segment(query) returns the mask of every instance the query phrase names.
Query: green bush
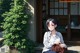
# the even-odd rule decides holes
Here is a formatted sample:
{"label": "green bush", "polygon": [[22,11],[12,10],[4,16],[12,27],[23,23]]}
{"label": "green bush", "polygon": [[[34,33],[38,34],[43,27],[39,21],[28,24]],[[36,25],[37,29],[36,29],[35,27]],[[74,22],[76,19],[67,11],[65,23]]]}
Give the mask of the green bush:
{"label": "green bush", "polygon": [[[2,21],[3,22],[4,17],[1,16],[5,11],[10,11],[8,10],[12,7],[11,6],[10,4],[12,0],[0,0],[0,26],[1,26]],[[2,28],[0,27],[0,31],[2,31]]]}
{"label": "green bush", "polygon": [[[28,9],[29,11],[28,7],[29,6],[25,7],[26,3],[25,4],[24,0],[14,0],[12,6],[11,4],[11,8],[9,12],[5,12],[2,16],[5,18],[3,24],[3,26],[2,26],[4,30],[3,32],[4,36],[4,40],[5,38],[4,43],[4,44],[9,45],[7,46],[18,48],[16,49],[21,50],[19,51],[23,53],[23,50],[27,51],[24,53],[33,53],[35,44],[34,43],[34,42],[29,39],[27,35],[28,35],[30,24],[29,26],[29,21],[31,17],[31,14],[28,13]],[[26,9],[27,7],[27,11]]]}

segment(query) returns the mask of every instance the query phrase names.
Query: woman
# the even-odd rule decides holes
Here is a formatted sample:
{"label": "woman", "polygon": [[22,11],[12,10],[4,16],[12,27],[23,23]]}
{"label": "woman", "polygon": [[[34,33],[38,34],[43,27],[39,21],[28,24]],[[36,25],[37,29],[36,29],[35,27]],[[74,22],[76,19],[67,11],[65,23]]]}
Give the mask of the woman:
{"label": "woman", "polygon": [[56,51],[52,51],[52,49],[51,49],[54,44],[60,44],[60,47],[63,47],[61,48],[65,47],[66,48],[67,47],[64,42],[62,35],[60,32],[56,31],[57,23],[54,19],[51,18],[47,20],[46,23],[47,27],[49,31],[45,32],[43,41],[44,47],[42,52],[45,53],[56,53]]}

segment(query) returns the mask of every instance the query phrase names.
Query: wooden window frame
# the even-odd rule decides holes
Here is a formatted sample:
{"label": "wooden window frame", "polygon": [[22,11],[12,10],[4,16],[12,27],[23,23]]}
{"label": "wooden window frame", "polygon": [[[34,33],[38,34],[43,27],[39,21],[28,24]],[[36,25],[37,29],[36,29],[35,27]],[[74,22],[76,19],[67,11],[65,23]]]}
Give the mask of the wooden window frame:
{"label": "wooden window frame", "polygon": [[[62,16],[65,16],[64,11],[66,9],[67,9],[68,12],[68,5],[67,8],[64,7],[64,3],[63,2],[63,7],[61,8],[59,6],[59,0],[57,1],[53,0],[55,1],[52,1],[48,0],[48,15],[51,16],[50,13],[50,9],[54,9],[54,17],[55,15],[55,9],[58,9],[58,16],[60,16],[64,15]],[[55,2],[53,3],[58,2],[58,8],[55,8],[55,3],[53,8],[50,8],[50,2]],[[63,9],[63,14],[62,15],[59,14],[59,10],[62,9]],[[68,13],[67,14],[68,16]]]}

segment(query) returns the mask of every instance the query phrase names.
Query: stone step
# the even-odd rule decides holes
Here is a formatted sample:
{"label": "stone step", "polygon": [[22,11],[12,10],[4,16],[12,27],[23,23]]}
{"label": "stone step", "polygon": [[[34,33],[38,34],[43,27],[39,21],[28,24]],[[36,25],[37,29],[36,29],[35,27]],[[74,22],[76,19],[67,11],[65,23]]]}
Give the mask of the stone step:
{"label": "stone step", "polygon": [[9,51],[9,47],[7,45],[3,45],[5,46],[0,47],[0,53],[7,53]]}
{"label": "stone step", "polygon": [[80,46],[68,46],[68,50],[73,51],[79,52],[80,53]]}

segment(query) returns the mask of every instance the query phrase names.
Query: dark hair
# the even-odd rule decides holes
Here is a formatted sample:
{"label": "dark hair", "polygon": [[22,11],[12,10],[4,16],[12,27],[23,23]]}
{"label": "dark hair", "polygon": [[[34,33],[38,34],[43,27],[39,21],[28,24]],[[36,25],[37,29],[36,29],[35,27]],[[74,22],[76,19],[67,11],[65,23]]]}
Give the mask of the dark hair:
{"label": "dark hair", "polygon": [[52,21],[56,26],[57,24],[57,23],[56,19],[50,18],[46,21],[46,23],[47,27],[50,21]]}

